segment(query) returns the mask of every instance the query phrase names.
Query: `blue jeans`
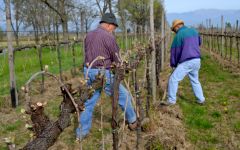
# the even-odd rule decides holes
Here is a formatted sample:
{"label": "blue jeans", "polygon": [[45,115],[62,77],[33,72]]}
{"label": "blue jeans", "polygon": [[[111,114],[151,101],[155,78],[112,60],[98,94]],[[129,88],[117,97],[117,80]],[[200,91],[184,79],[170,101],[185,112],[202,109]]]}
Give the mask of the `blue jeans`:
{"label": "blue jeans", "polygon": [[197,99],[198,104],[199,103],[203,103],[205,101],[205,97],[203,95],[203,91],[201,85],[199,81],[199,70],[201,65],[200,58],[195,58],[197,59],[192,59],[179,64],[171,75],[169,79],[168,86],[168,102],[172,104],[175,104],[177,99],[176,96],[179,82],[184,79],[184,78],[187,74],[189,78],[192,86],[193,91]]}
{"label": "blue jeans", "polygon": [[[91,98],[85,102],[85,109],[80,115],[80,125],[76,130],[76,134],[77,138],[81,139],[85,137],[89,132],[90,128],[91,128],[93,111],[95,106],[98,101],[101,94],[101,89],[97,89]],[[125,114],[126,118],[130,124],[136,121],[136,114],[132,105],[131,98],[130,94],[129,93],[125,87],[121,84],[120,83],[119,90],[119,100],[118,102],[122,110],[124,110],[125,108],[125,103],[128,101],[126,109]],[[113,86],[113,82],[114,78],[113,74],[111,74],[109,70],[106,70],[105,73],[105,77],[107,78],[106,83],[104,89],[104,91],[107,95],[112,96],[113,90],[112,92]],[[89,84],[90,86],[95,79],[96,74],[97,75],[100,70],[101,69],[90,69],[88,75],[89,80],[88,81],[88,86]],[[84,77],[86,74],[87,68],[84,68]],[[110,105],[112,104],[110,103],[109,103]]]}

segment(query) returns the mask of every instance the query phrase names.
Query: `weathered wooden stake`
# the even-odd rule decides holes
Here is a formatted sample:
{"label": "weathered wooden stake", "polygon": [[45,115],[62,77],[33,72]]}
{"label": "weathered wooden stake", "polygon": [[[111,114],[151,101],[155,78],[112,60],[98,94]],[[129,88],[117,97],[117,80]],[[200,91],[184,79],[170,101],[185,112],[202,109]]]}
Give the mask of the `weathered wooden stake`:
{"label": "weathered wooden stake", "polygon": [[141,107],[141,103],[139,89],[137,77],[136,65],[135,67],[135,70],[133,71],[134,75],[134,81],[135,79],[134,85],[136,101],[136,106],[137,122],[137,132],[136,130],[137,137],[136,148],[137,150],[140,149],[139,144],[140,146],[141,139],[141,135],[140,137],[141,131],[141,115],[140,117],[141,111],[140,112]]}
{"label": "weathered wooden stake", "polygon": [[58,59],[59,69],[60,79],[62,82],[63,77],[62,79],[62,68],[61,57],[61,53],[59,39],[59,30],[58,21],[56,24],[56,30],[57,38],[57,42],[56,46]]}
{"label": "weathered wooden stake", "polygon": [[[239,41],[239,37],[236,36],[236,43],[238,58],[237,62],[239,65],[240,61],[240,54]],[[238,24],[239,26],[239,22],[237,19],[236,24],[236,29],[235,34],[238,35],[239,33],[239,29]]]}
{"label": "weathered wooden stake", "polygon": [[146,76],[147,88],[146,86],[147,90],[146,103],[146,116],[149,117],[150,102],[151,94],[151,89],[150,74],[150,61],[151,53],[150,49],[146,48]]}
{"label": "weathered wooden stake", "polygon": [[221,17],[221,56],[223,56],[224,50],[224,19],[222,15]]}
{"label": "weathered wooden stake", "polygon": [[[230,51],[230,55],[229,58],[231,63],[232,61],[232,47],[233,41],[232,42],[233,38],[233,37],[232,33],[231,33],[230,38],[229,36],[230,40],[230,46],[229,44],[230,48],[229,47]],[[234,30],[232,29],[231,27],[231,32]]]}
{"label": "weathered wooden stake", "polygon": [[151,67],[152,71],[151,69],[152,83],[152,93],[153,103],[157,102],[156,101],[156,51],[155,44],[154,29],[154,15],[153,0],[150,0],[150,25],[151,37],[152,49],[153,47],[152,56],[152,69]]}
{"label": "weathered wooden stake", "polygon": [[209,45],[210,55],[212,51],[212,30],[211,19],[209,19]]}
{"label": "weathered wooden stake", "polygon": [[[41,45],[37,45],[36,48],[37,49],[39,58],[40,70],[43,71],[43,67],[42,56],[42,49]],[[44,74],[42,74],[41,77],[42,77],[41,86],[41,91],[40,89],[41,95],[44,91]]]}
{"label": "weathered wooden stake", "polygon": [[9,65],[10,81],[10,91],[12,107],[15,108],[18,106],[18,95],[17,90],[15,77],[14,62],[14,55],[12,43],[12,36],[11,19],[11,13],[10,4],[10,0],[6,0],[5,3],[6,15],[7,31],[8,48],[8,53]]}
{"label": "weathered wooden stake", "polygon": [[73,77],[76,75],[76,58],[75,47],[75,43],[72,43],[72,55],[73,59],[72,57],[73,61],[73,73],[72,71]]}
{"label": "weathered wooden stake", "polygon": [[164,39],[163,41],[165,33],[164,28],[165,21],[164,20],[165,15],[163,11],[162,11],[161,26],[161,44],[160,42],[161,46],[161,67],[160,65],[161,70],[160,68],[161,72],[164,68],[164,50],[165,52],[164,45]]}
{"label": "weathered wooden stake", "polygon": [[121,78],[121,74],[120,76],[122,70],[118,67],[116,67],[115,70],[115,74],[113,84],[113,90],[112,107],[112,126],[113,142],[113,150],[117,150],[119,149],[118,146],[119,141],[118,130],[119,125],[118,124],[118,116],[117,112],[118,108],[119,90],[119,86],[122,79]]}

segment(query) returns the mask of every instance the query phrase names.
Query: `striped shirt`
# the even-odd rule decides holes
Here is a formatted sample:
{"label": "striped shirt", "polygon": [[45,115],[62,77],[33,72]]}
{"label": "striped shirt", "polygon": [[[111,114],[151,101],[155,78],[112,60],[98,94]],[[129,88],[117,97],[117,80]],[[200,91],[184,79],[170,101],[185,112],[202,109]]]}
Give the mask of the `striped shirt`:
{"label": "striped shirt", "polygon": [[119,62],[117,55],[119,56],[119,48],[116,42],[115,38],[112,34],[108,32],[103,28],[99,26],[98,28],[88,33],[85,39],[85,65],[90,64],[95,58],[99,56],[102,56],[106,59],[104,60],[99,60],[95,62],[92,66],[94,68],[104,66],[109,69],[113,61],[114,62]]}

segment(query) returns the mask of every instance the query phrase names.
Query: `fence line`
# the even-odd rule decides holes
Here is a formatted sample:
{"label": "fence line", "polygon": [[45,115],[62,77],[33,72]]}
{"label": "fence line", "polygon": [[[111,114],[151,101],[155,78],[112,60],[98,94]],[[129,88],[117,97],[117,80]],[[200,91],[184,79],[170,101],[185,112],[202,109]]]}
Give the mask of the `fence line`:
{"label": "fence line", "polygon": [[224,60],[232,64],[234,64],[240,66],[240,48],[239,44],[240,40],[240,33],[238,27],[238,20],[235,28],[229,27],[225,27],[225,29],[221,28],[213,28],[213,25],[212,27],[207,29],[205,28],[199,29],[202,39],[204,47],[209,50],[210,53],[213,53],[219,56]]}

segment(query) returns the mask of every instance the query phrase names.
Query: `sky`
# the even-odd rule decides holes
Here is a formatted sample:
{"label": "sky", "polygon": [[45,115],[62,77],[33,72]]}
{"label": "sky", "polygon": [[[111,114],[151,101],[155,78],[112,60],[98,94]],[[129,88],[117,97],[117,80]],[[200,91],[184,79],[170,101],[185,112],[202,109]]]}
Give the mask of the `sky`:
{"label": "sky", "polygon": [[240,0],[164,0],[165,2],[165,6],[167,13],[179,13],[192,11],[200,9],[239,9],[240,11]]}

